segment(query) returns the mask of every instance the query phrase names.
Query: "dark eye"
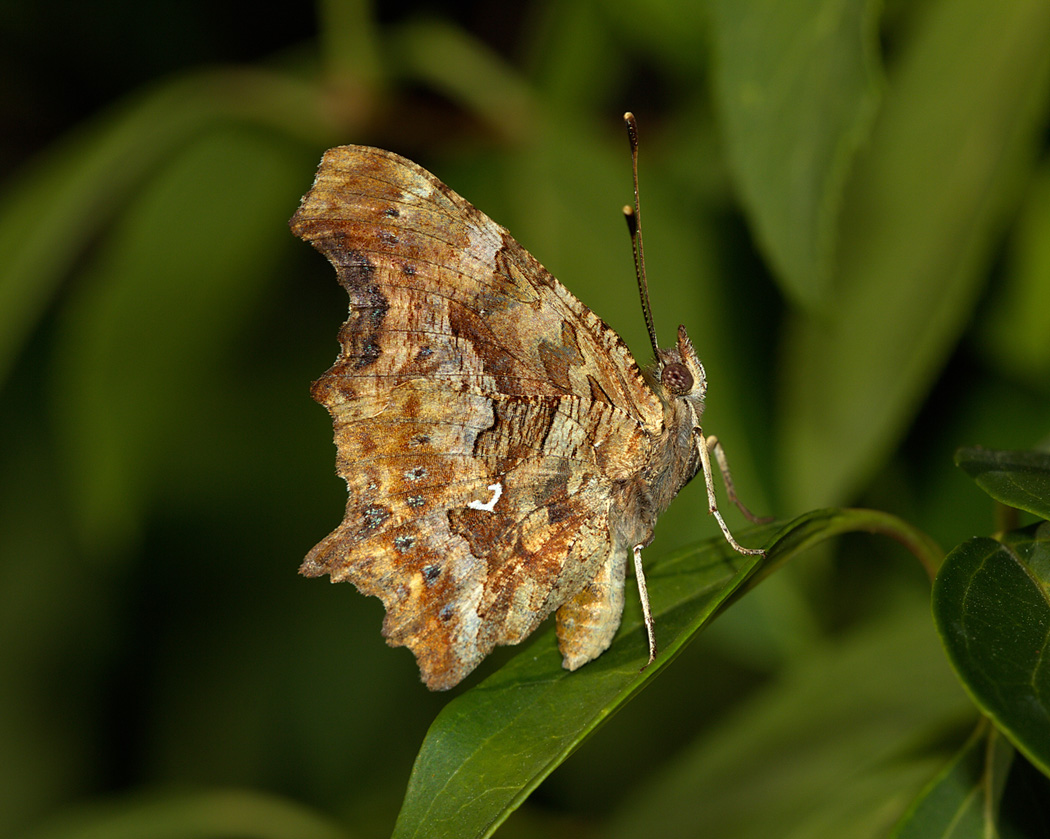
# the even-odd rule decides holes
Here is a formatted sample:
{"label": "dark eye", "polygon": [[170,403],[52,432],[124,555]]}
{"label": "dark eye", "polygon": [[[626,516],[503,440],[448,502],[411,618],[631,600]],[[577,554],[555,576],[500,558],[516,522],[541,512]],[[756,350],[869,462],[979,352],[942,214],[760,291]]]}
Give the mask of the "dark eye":
{"label": "dark eye", "polygon": [[661,380],[665,387],[675,396],[683,395],[692,389],[694,382],[693,376],[682,363],[672,362],[665,366],[661,374]]}

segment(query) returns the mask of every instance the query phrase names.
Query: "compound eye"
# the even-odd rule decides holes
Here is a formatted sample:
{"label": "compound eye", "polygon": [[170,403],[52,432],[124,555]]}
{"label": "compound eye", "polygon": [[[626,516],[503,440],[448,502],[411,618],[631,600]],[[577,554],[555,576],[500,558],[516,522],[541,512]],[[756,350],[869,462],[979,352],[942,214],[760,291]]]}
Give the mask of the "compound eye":
{"label": "compound eye", "polygon": [[671,362],[664,367],[661,376],[661,381],[668,390],[675,396],[681,396],[687,393],[693,388],[694,380],[692,375],[682,363]]}

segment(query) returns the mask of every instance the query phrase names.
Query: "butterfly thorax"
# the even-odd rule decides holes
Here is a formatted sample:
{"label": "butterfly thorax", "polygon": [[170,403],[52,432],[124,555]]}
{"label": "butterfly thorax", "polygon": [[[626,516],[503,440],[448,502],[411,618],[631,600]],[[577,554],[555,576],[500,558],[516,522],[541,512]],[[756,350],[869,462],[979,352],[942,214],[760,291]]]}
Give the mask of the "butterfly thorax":
{"label": "butterfly thorax", "polygon": [[646,370],[646,379],[663,404],[664,418],[660,434],[653,439],[650,456],[646,467],[636,480],[624,485],[619,495],[618,528],[621,545],[649,544],[656,520],[670,505],[677,494],[699,472],[700,464],[696,435],[700,427],[706,391],[706,378],[704,370],[683,327],[679,327],[678,346],[660,350],[657,360]]}

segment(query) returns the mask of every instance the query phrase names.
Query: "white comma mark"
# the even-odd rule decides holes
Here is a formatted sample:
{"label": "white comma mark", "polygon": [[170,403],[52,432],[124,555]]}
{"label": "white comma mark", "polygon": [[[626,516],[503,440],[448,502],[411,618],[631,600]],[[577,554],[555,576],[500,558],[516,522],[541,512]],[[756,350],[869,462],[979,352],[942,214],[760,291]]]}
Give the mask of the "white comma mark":
{"label": "white comma mark", "polygon": [[501,483],[496,483],[488,486],[488,489],[493,492],[493,496],[487,504],[476,500],[469,502],[468,507],[472,509],[482,510],[488,512],[493,512],[496,504],[502,494],[503,490]]}

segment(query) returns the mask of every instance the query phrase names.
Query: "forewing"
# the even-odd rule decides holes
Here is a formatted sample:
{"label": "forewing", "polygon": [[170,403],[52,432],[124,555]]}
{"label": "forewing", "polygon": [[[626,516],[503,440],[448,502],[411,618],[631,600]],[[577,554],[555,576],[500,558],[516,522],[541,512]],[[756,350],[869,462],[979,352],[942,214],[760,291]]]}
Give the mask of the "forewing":
{"label": "forewing", "polygon": [[[420,377],[462,382],[485,392],[518,395],[588,395],[616,406],[651,433],[659,433],[663,410],[619,336],[566,289],[501,227],[419,166],[391,152],[362,146],[343,146],[326,151],[314,183],[291,222],[292,231],[327,255],[351,297],[351,315],[342,334],[344,353],[328,374],[356,380],[355,393]],[[380,376],[394,377],[390,382],[376,382]]]}

